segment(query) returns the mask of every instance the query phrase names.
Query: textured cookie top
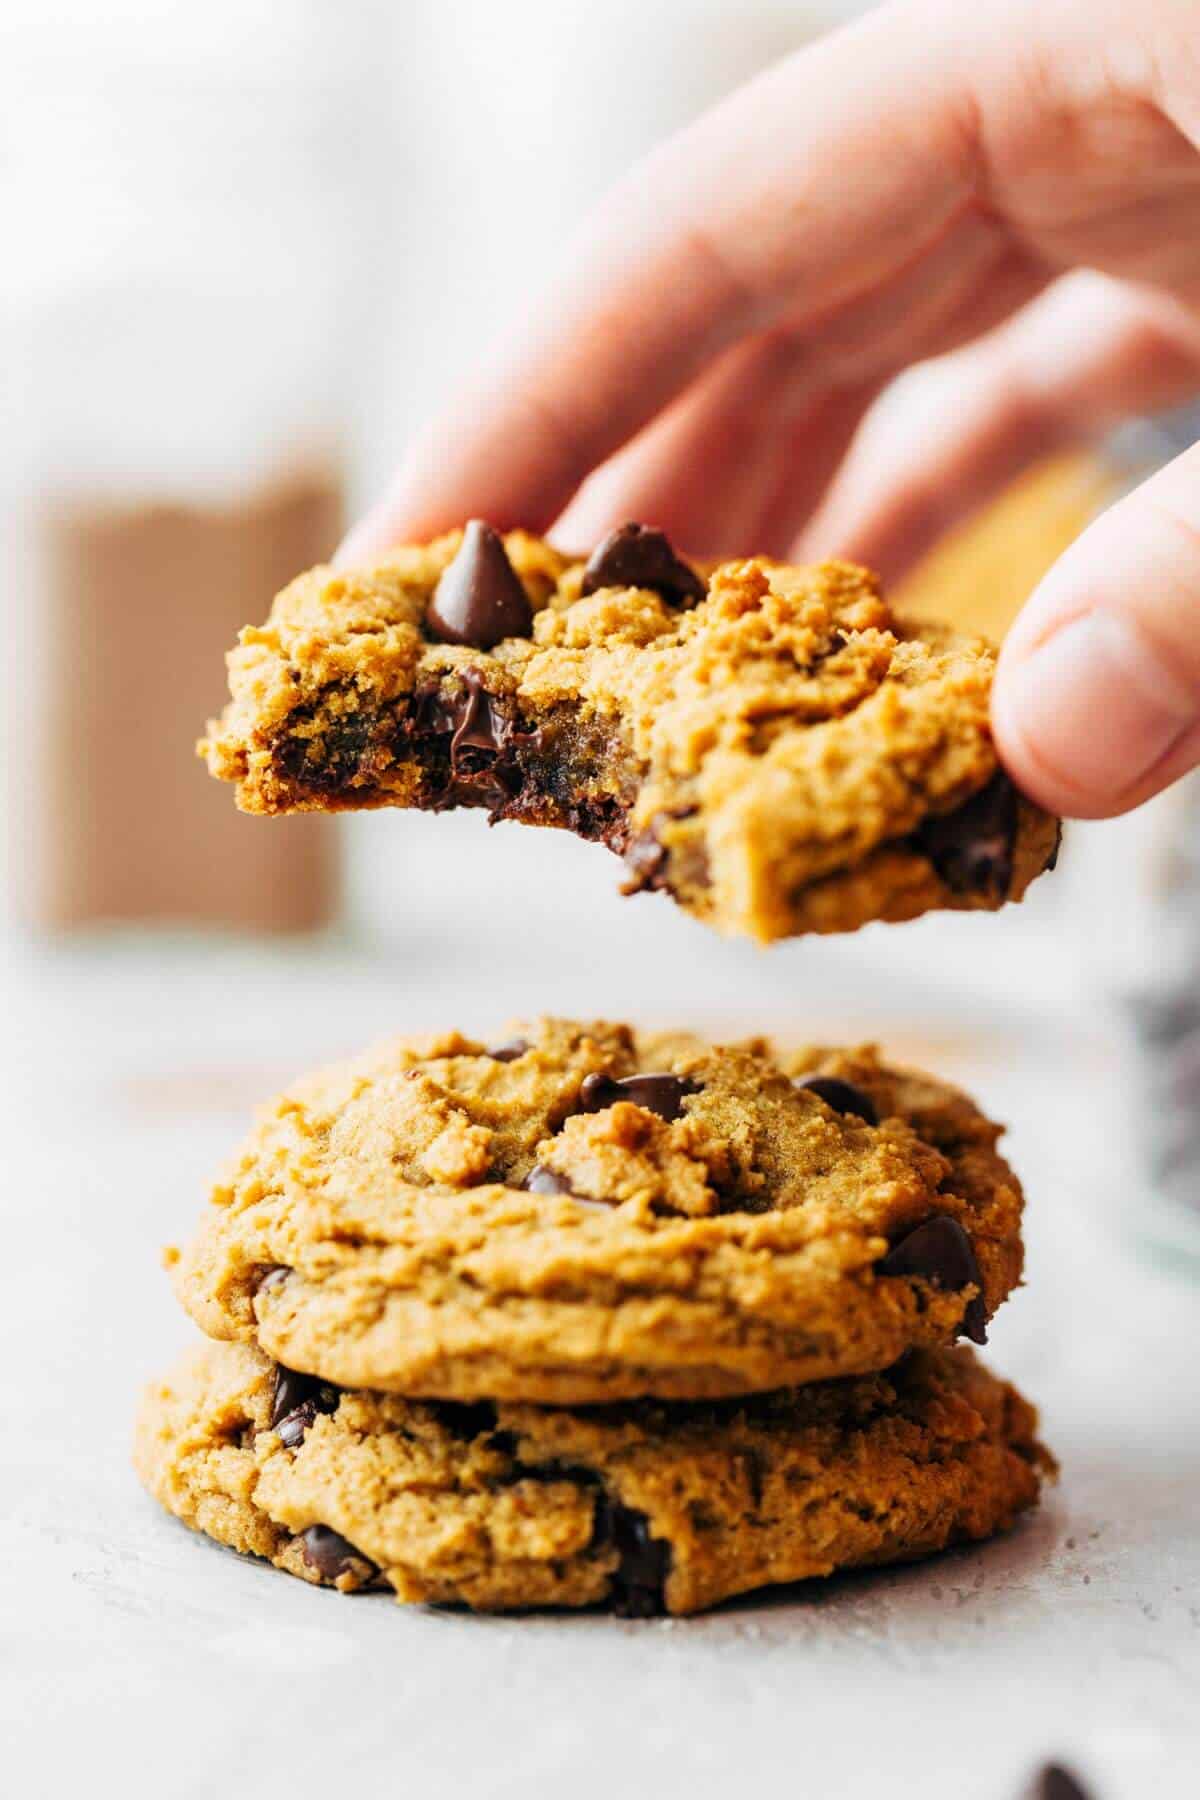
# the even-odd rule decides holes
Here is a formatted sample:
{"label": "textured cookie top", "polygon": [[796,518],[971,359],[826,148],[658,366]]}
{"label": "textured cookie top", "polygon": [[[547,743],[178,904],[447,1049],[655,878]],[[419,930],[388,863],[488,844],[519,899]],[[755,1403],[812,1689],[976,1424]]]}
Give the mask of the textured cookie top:
{"label": "textured cookie top", "polygon": [[850,930],[872,918],[905,919],[935,907],[992,908],[1021,895],[1056,854],[1058,823],[1019,797],[999,770],[987,720],[995,651],[925,624],[917,636],[893,616],[867,572],[840,562],[799,569],[760,559],[723,564],[702,576],[645,527],[624,527],[583,564],[520,532],[502,539],[478,524],[354,574],[314,569],[281,593],[263,627],[246,629],[229,660],[232,701],[201,747],[212,773],[237,784],[239,805],[256,812],[385,805],[486,807],[492,816],[566,827],[626,855],[633,887],[664,889],[708,923],[766,940],[804,931]]}
{"label": "textured cookie top", "polygon": [[134,1456],[145,1486],[171,1511],[217,1539],[307,1579],[346,1591],[385,1584],[402,1600],[460,1603],[483,1609],[606,1604],[629,1615],[693,1611],[740,1592],[858,1565],[908,1559],[1003,1528],[1033,1502],[1053,1463],[1037,1442],[1034,1410],[965,1351],[918,1352],[890,1373],[715,1405],[668,1406],[647,1402],[581,1412],[516,1405],[421,1403],[372,1392],[338,1392],[277,1368],[248,1347],[207,1344],[144,1398]]}
{"label": "textured cookie top", "polygon": [[541,1020],[488,1047],[459,1036],[397,1041],[303,1082],[264,1111],[230,1178],[216,1188],[196,1242],[176,1261],[179,1297],[209,1335],[255,1341],[274,1359],[341,1384],[452,1398],[499,1397],[570,1403],[643,1395],[690,1397],[738,1393],[884,1367],[911,1346],[975,1335],[1021,1274],[1020,1185],[994,1147],[1000,1132],[962,1094],[920,1075],[887,1068],[872,1049],[774,1054],[765,1043],[715,1048],[685,1034],[643,1038],[621,1025]]}

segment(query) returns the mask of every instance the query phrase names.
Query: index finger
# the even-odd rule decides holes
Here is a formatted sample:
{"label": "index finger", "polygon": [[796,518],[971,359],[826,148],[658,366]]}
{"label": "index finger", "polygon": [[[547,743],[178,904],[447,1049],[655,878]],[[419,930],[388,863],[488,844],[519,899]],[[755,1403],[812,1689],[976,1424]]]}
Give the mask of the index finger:
{"label": "index finger", "polygon": [[803,285],[813,314],[886,277],[914,254],[917,238],[932,241],[968,195],[969,169],[947,79],[902,8],[890,7],[776,65],[652,154],[613,190],[589,221],[557,278],[487,368],[411,447],[385,500],[346,541],[344,559],[370,554],[403,537],[425,537],[478,513],[502,527],[519,523],[540,530],[552,522],[587,474],[662,409],[716,354],[737,338],[770,325]]}
{"label": "index finger", "polygon": [[[781,322],[820,348],[821,331],[937,246],[944,243],[973,214],[977,237],[985,112],[1007,109],[1004,129],[1034,140],[1044,123],[1087,101],[1045,90],[1046,70],[1074,70],[1112,34],[1103,3],[1046,18],[1040,6],[979,3],[967,21],[934,0],[903,0],[794,55],[743,88],[648,158],[608,197],[567,259],[564,271],[483,376],[412,446],[386,499],[343,545],[343,560],[371,554],[400,538],[427,536],[471,516],[545,530],[590,471],[647,423],[732,341]],[[1006,227],[995,205],[986,214],[1000,244]],[[1029,53],[1051,31],[1043,60]]]}

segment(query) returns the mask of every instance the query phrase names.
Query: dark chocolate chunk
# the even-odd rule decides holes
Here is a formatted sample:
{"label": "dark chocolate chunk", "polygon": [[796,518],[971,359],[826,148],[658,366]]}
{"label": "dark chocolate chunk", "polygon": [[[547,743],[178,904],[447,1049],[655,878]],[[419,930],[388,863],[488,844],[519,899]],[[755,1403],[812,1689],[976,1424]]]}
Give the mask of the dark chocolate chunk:
{"label": "dark chocolate chunk", "polygon": [[925,820],[912,838],[917,849],[929,858],[939,876],[956,894],[980,894],[995,900],[1005,899],[1012,885],[1014,848],[1018,823],[1017,791],[1002,770],[988,784],[953,812]]}
{"label": "dark chocolate chunk", "polygon": [[294,1449],[299,1445],[318,1414],[332,1414],[338,1406],[340,1393],[337,1387],[314,1376],[294,1371],[278,1365],[276,1369],[272,1404],[271,1425],[285,1446]]}
{"label": "dark chocolate chunk", "polygon": [[877,1108],[869,1096],[852,1084],[839,1078],[819,1075],[813,1075],[795,1080],[796,1089],[814,1093],[836,1112],[857,1117],[869,1125],[877,1125],[879,1121]]}
{"label": "dark chocolate chunk", "polygon": [[612,1581],[609,1598],[614,1612],[625,1618],[647,1618],[661,1615],[665,1610],[664,1585],[670,1570],[671,1553],[669,1543],[653,1537],[645,1514],[601,1495],[597,1499],[594,1516],[592,1543],[594,1548],[616,1547],[620,1559]]}
{"label": "dark chocolate chunk", "polygon": [[472,520],[465,528],[460,549],[442,575],[426,614],[428,628],[440,641],[489,650],[506,637],[528,637],[532,626],[532,609],[524,589],[511,564],[499,533],[481,520]]}
{"label": "dark chocolate chunk", "polygon": [[506,1064],[515,1061],[529,1050],[530,1046],[527,1040],[519,1037],[495,1047],[489,1047],[484,1053],[493,1060]]}
{"label": "dark chocolate chunk", "polygon": [[695,571],[678,557],[663,531],[631,521],[609,533],[594,550],[584,569],[581,591],[585,596],[605,587],[641,588],[656,591],[669,605],[693,604],[705,599],[705,584]]}
{"label": "dark chocolate chunk", "polygon": [[679,1118],[683,1098],[699,1091],[697,1084],[671,1073],[648,1073],[615,1079],[606,1074],[590,1074],[582,1081],[579,1098],[579,1111],[596,1112],[623,1101],[642,1107],[667,1121]]}
{"label": "dark chocolate chunk", "polygon": [[306,1563],[324,1579],[334,1582],[345,1573],[351,1572],[366,1579],[378,1572],[373,1564],[346,1539],[328,1526],[319,1524],[309,1527],[301,1536],[302,1555]]}
{"label": "dark chocolate chunk", "polygon": [[1075,1775],[1061,1764],[1051,1763],[1040,1769],[1028,1791],[1028,1800],[1091,1800],[1091,1795]]}
{"label": "dark chocolate chunk", "polygon": [[922,1278],[939,1288],[954,1291],[974,1284],[981,1291],[967,1304],[960,1330],[977,1345],[987,1343],[986,1312],[981,1273],[970,1238],[959,1222],[948,1215],[936,1215],[915,1228],[898,1241],[876,1266],[877,1273],[886,1276],[913,1276]]}

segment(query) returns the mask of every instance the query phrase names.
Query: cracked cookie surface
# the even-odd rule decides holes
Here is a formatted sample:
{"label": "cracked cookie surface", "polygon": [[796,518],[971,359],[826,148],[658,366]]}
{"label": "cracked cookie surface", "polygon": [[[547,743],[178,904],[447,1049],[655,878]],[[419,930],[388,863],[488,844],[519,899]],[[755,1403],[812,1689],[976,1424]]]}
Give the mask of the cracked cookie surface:
{"label": "cracked cookie surface", "polygon": [[1054,1464],[1036,1440],[1036,1414],[1015,1390],[983,1369],[966,1349],[914,1353],[889,1373],[705,1406],[642,1402],[577,1412],[515,1404],[456,1406],[365,1391],[324,1391],[314,1405],[298,1379],[247,1346],[205,1343],[144,1397],[134,1456],[141,1481],[164,1506],[197,1530],[305,1579],[348,1591],[382,1585],[405,1601],[458,1603],[483,1610],[604,1605],[631,1616],[695,1612],[738,1593],[867,1565],[909,1560],[1004,1529],[1032,1504]]}
{"label": "cracked cookie surface", "polygon": [[485,808],[491,817],[566,828],[624,855],[631,890],[661,889],[713,927],[767,941],[798,933],[848,931],[872,920],[904,920],[933,909],[992,909],[1016,899],[1056,857],[1059,823],[1017,793],[1000,770],[987,723],[994,649],[928,624],[908,627],[892,613],[866,571],[836,562],[800,569],[760,559],[721,564],[702,577],[647,527],[623,527],[584,564],[519,531],[503,539],[478,522],[425,546],[399,549],[377,567],[344,574],[318,567],[281,592],[264,625],[245,629],[229,660],[232,700],[200,746],[213,775],[236,783],[239,805],[258,814],[381,806]]}
{"label": "cracked cookie surface", "polygon": [[490,1046],[456,1035],[393,1042],[300,1083],[266,1109],[187,1250],[169,1252],[180,1300],[209,1336],[253,1342],[274,1360],[341,1385],[460,1400],[511,1398],[558,1404],[732,1395],[887,1367],[912,1346],[948,1343],[962,1332],[982,1342],[986,1320],[1020,1279],[1022,1190],[995,1146],[1001,1132],[958,1090],[882,1063],[874,1049],[775,1052],[763,1042],[715,1048],[688,1034],[638,1035],[622,1025],[541,1019]]}

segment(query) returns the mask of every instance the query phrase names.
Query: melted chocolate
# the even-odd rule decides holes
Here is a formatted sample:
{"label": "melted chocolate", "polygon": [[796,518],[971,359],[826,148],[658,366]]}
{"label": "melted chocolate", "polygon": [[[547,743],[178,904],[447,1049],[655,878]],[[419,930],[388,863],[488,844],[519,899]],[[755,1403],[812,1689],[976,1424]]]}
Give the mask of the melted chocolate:
{"label": "melted chocolate", "polygon": [[999,771],[985,787],[951,813],[927,819],[912,837],[913,845],[930,860],[941,879],[955,894],[984,896],[997,902],[1007,897],[1012,885],[1014,851],[1018,825],[1018,803],[1016,791],[1005,774]]}

